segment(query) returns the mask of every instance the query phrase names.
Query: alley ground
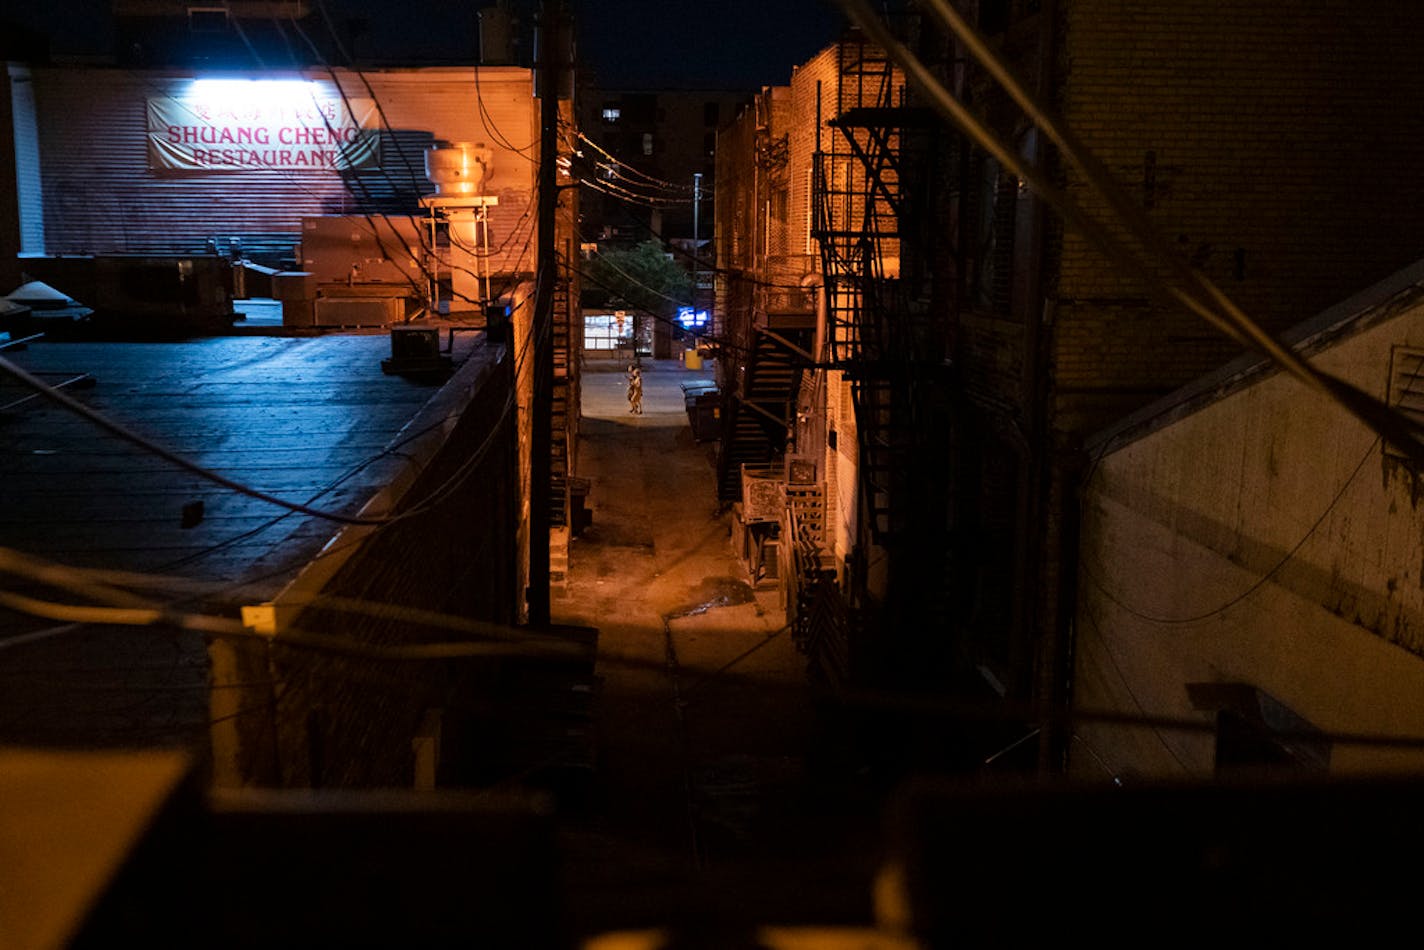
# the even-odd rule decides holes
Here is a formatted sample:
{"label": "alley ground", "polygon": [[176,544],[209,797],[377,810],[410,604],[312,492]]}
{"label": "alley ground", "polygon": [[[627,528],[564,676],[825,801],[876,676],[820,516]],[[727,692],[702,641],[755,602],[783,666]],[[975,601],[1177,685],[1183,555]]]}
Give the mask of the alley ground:
{"label": "alley ground", "polygon": [[729,514],[717,510],[711,444],[696,444],[684,408],[682,383],[712,377],[673,361],[643,361],[644,413],[629,413],[623,364],[588,362],[583,375],[583,419],[577,471],[591,480],[592,525],[572,543],[567,589],[554,598],[555,621],[599,628],[596,771],[585,818],[566,846],[575,924],[588,931],[646,921],[653,906],[687,919],[788,916],[851,923],[868,918],[874,815],[850,795],[820,735],[801,656],[788,633],[776,590],[754,590],[730,546]]}

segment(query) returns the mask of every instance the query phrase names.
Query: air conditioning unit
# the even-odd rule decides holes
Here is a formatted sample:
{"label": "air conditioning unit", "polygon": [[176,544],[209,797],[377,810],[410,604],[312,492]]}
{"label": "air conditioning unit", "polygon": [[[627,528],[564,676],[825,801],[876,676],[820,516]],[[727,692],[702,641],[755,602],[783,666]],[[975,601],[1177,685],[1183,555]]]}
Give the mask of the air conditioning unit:
{"label": "air conditioning unit", "polygon": [[439,328],[402,326],[391,328],[391,357],[381,363],[383,372],[394,375],[427,375],[448,373],[452,368],[452,359],[440,351]]}

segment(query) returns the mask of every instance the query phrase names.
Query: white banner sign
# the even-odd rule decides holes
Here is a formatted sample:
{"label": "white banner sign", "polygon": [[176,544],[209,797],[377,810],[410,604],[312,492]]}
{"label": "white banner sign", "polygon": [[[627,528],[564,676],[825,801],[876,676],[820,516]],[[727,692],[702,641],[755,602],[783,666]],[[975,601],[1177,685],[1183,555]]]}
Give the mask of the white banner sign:
{"label": "white banner sign", "polygon": [[291,171],[369,169],[379,167],[378,142],[379,116],[373,99],[343,99],[334,92],[266,97],[257,90],[240,97],[229,94],[219,97],[192,96],[147,99],[149,168],[156,170],[284,170]]}

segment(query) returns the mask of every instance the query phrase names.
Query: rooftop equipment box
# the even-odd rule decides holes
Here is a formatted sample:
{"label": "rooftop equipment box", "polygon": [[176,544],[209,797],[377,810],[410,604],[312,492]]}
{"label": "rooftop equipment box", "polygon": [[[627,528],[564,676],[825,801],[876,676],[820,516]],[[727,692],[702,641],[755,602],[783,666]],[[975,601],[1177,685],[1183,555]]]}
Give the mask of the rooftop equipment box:
{"label": "rooftop equipment box", "polygon": [[383,284],[408,289],[413,296],[423,296],[425,286],[424,249],[429,240],[421,228],[426,226],[423,220],[399,215],[305,217],[302,222],[302,240],[299,253],[303,271],[311,273],[325,294],[329,285]]}

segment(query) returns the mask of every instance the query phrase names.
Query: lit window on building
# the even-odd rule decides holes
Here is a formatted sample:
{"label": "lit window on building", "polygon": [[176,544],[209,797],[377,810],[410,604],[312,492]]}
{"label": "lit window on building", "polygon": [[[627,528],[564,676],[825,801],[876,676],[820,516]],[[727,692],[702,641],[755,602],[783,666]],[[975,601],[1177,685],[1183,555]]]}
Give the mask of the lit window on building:
{"label": "lit window on building", "polygon": [[585,325],[584,346],[585,350],[600,350],[604,351],[631,348],[632,342],[633,321],[625,314],[621,312],[610,314],[586,314],[584,320]]}
{"label": "lit window on building", "polygon": [[612,107],[605,107],[602,111],[602,117],[605,122],[612,123],[618,121],[621,116],[621,109]]}

